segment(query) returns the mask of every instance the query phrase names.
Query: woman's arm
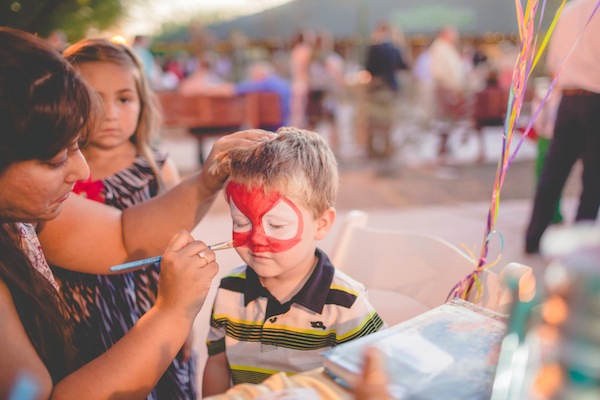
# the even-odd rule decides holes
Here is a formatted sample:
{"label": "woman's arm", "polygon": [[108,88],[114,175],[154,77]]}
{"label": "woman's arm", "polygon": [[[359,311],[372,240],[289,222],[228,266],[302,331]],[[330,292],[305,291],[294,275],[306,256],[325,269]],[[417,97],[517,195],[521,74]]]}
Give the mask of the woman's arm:
{"label": "woman's arm", "polygon": [[[157,301],[154,307],[142,317],[126,335],[105,353],[58,383],[53,391],[56,398],[72,398],[105,399],[117,397],[130,398],[144,398],[151,391],[177,354],[191,330],[194,321],[205,300],[210,288],[212,280],[218,271],[214,252],[206,248],[205,243],[194,241],[189,232],[179,232],[171,241],[162,259]],[[200,251],[205,253],[204,258],[198,257]]]}
{"label": "woman's arm", "polygon": [[161,169],[162,177],[164,183],[167,190],[175,186],[181,182],[181,178],[178,170],[176,165],[171,157],[167,157]]}
{"label": "woman's arm", "polygon": [[0,279],[0,395],[0,399],[8,399],[11,391],[15,386],[19,378],[25,374],[33,380],[41,398],[48,398],[52,389],[52,383],[51,376],[28,338],[17,312],[9,290]]}
{"label": "woman's arm", "polygon": [[208,396],[225,393],[230,387],[230,371],[225,351],[208,357],[204,370],[202,394],[204,396]]}
{"label": "woman's arm", "polygon": [[[122,339],[102,355],[66,377],[52,389],[50,375],[30,342],[17,313],[8,290],[0,281],[0,372],[0,398],[6,398],[19,373],[26,373],[37,383],[41,393],[40,398],[80,399],[145,398],[166,370],[180,349],[191,329],[195,318],[208,294],[212,280],[218,271],[214,252],[208,249],[205,244],[194,240],[188,232],[179,232],[173,238],[163,256],[156,304],[135,325]],[[204,258],[197,257],[200,250],[206,254]]]}
{"label": "woman's arm", "polygon": [[161,254],[172,235],[180,229],[192,230],[207,212],[218,194],[228,176],[229,172],[227,168],[216,168],[222,163],[227,161],[227,154],[232,148],[251,146],[272,133],[259,130],[249,130],[227,135],[217,141],[201,171],[191,176],[170,190],[152,199],[123,211],[73,195],[65,202],[63,212],[55,219],[40,226],[38,234],[47,259],[51,264],[76,271],[99,274],[109,273],[109,267],[126,261],[155,256]]}

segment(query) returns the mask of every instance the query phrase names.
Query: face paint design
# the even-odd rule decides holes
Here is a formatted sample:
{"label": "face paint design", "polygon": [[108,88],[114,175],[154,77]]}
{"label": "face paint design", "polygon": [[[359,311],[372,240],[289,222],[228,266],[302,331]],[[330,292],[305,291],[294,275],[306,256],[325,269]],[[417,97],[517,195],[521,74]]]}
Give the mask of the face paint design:
{"label": "face paint design", "polygon": [[233,238],[235,247],[247,247],[254,253],[268,252],[275,253],[289,250],[301,241],[303,230],[303,220],[301,212],[291,201],[277,192],[272,192],[267,196],[261,188],[253,188],[249,191],[242,185],[231,181],[226,188],[226,194],[230,204],[233,223]]}

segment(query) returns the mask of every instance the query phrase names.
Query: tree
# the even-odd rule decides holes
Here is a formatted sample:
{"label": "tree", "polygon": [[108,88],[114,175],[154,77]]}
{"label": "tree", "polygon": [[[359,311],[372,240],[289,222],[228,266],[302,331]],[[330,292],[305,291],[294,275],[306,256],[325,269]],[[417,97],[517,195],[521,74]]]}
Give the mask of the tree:
{"label": "tree", "polygon": [[126,4],[138,0],[5,0],[0,0],[0,25],[21,29],[45,37],[57,28],[63,30],[71,41],[77,40],[85,36],[86,32],[91,28],[102,30],[110,27],[117,22],[119,18],[126,13]]}

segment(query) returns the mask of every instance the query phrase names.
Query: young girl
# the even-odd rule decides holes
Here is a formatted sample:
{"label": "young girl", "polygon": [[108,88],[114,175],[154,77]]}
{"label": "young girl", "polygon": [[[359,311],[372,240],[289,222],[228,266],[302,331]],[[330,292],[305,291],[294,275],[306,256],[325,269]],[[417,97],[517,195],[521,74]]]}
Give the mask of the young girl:
{"label": "young girl", "polygon": [[[160,121],[156,103],[143,74],[143,69],[134,53],[127,46],[102,39],[94,39],[79,42],[65,50],[64,54],[98,94],[104,107],[104,118],[98,131],[93,134],[83,152],[88,162],[91,172],[90,179],[76,184],[74,191],[83,196],[122,209],[144,201],[173,186],[179,181],[178,173],[173,163],[166,154],[151,147],[152,139],[157,132]],[[97,275],[85,274],[54,268],[55,274],[61,283],[61,293],[75,321],[74,341],[83,362],[87,362],[99,356],[118,341],[156,301],[159,263],[139,270],[119,275]],[[189,340],[148,398],[188,399],[196,397],[195,379],[196,375],[195,360],[189,355]]]}

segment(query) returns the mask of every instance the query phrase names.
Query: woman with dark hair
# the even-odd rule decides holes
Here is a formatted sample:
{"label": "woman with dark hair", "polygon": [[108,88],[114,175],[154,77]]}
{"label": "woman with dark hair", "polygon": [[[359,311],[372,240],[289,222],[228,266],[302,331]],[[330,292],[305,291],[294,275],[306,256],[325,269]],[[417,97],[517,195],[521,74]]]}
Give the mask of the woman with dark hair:
{"label": "woman with dark hair", "polygon": [[[213,252],[183,229],[190,229],[205,215],[227,178],[227,154],[232,148],[251,145],[264,136],[265,132],[251,131],[236,133],[223,138],[216,143],[203,169],[174,188],[151,200],[123,211],[70,194],[75,182],[88,178],[89,169],[78,147],[97,126],[98,110],[93,92],[55,49],[42,39],[14,29],[0,27],[0,186],[0,353],[0,398],[8,398],[21,376],[29,376],[35,383],[38,398],[142,398],[149,393],[182,346],[203,303],[218,268]],[[69,316],[65,314],[57,292],[58,286],[47,263],[94,274],[109,273],[109,266],[133,259],[146,257],[162,253],[163,257],[156,303],[121,340],[101,356],[82,366],[71,346]]]}

